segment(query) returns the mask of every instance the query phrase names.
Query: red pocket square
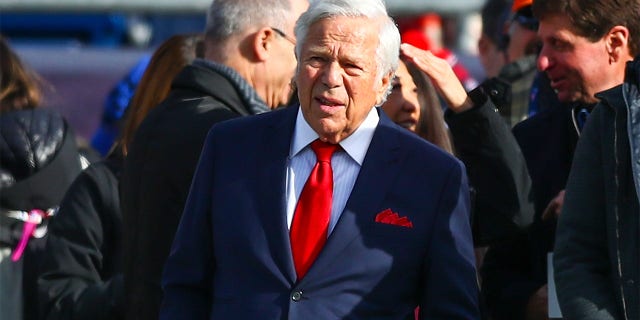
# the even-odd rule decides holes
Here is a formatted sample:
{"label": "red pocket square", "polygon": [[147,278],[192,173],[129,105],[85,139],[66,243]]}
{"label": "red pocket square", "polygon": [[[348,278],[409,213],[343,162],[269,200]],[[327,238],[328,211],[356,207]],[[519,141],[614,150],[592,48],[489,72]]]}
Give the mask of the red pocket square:
{"label": "red pocket square", "polygon": [[396,213],[392,211],[388,208],[376,215],[375,222],[411,228],[413,228],[412,222],[406,217],[401,217]]}

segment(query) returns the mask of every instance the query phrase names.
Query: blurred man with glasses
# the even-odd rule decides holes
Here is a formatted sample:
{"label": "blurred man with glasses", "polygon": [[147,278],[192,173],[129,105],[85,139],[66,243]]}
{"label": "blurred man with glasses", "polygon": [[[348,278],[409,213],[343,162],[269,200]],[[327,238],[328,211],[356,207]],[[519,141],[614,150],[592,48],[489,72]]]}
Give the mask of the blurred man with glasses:
{"label": "blurred man with glasses", "polygon": [[532,86],[536,73],[536,60],[539,49],[539,43],[536,33],[538,25],[538,21],[532,14],[531,8],[532,0],[516,0],[511,7],[511,17],[499,31],[501,35],[501,41],[500,46],[505,55],[507,64],[502,67],[498,75],[483,82],[482,86],[489,95],[506,122],[512,127],[528,117]]}
{"label": "blurred man with glasses", "polygon": [[174,79],[169,97],[150,113],[140,126],[131,144],[121,181],[122,206],[124,219],[124,264],[126,311],[126,319],[157,319],[162,295],[160,284],[162,270],[187,197],[188,191],[207,132],[213,124],[229,119],[262,113],[288,103],[292,94],[291,83],[296,67],[293,32],[295,21],[308,7],[307,0],[213,0],[209,9],[205,33],[205,56],[185,68]]}

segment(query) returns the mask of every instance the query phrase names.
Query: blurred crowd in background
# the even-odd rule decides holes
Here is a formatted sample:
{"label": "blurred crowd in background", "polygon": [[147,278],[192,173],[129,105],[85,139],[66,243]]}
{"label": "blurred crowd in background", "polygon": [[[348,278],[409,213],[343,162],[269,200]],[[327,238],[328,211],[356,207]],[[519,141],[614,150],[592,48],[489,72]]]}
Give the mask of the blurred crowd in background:
{"label": "blurred crowd in background", "polygon": [[[228,21],[203,8],[172,13],[166,10],[51,10],[9,10],[0,5],[0,319],[36,319],[101,318],[156,319],[161,298],[160,277],[185,202],[205,135],[215,122],[299,105],[292,76],[296,62],[292,51],[281,51],[249,76],[224,59],[232,55],[244,66],[253,66],[245,54],[230,55],[227,51],[243,43],[228,35],[216,38]],[[412,3],[386,0],[401,37],[400,64],[380,109],[389,119],[454,156],[465,165],[469,179],[470,213],[481,320],[540,319],[560,318],[551,269],[559,266],[560,301],[572,320],[594,312],[606,319],[638,318],[638,248],[640,168],[638,85],[640,81],[638,0],[497,0]],[[285,31],[274,21],[257,27],[296,46],[292,20]],[[279,94],[267,97],[252,83],[251,75]],[[240,95],[238,106],[220,102],[223,94]],[[238,6],[237,2],[222,2],[221,6]],[[582,284],[602,290],[582,290]],[[147,221],[160,221],[148,229]],[[560,254],[553,266],[553,252]],[[583,284],[581,276],[593,278]]]}
{"label": "blurred crowd in background", "polygon": [[[41,75],[48,85],[45,89],[43,103],[60,111],[68,120],[79,136],[90,142],[95,135],[112,137],[115,132],[111,126],[121,117],[153,50],[165,40],[174,34],[200,32],[205,26],[205,16],[201,11],[172,13],[165,10],[153,11],[153,7],[137,12],[130,11],[120,12],[85,12],[52,10],[42,6],[43,12],[0,10],[0,30],[26,63]],[[450,5],[434,4],[424,0],[424,4],[399,5],[396,16],[400,23],[423,23],[430,31],[430,41],[424,45],[455,56],[467,70],[469,79],[482,80],[485,75],[477,56],[477,43],[481,29],[480,12],[482,1],[453,1]],[[109,147],[108,143],[96,141],[92,144],[105,154]],[[427,8],[439,8],[440,12],[431,11]],[[415,7],[423,10],[406,12]]]}

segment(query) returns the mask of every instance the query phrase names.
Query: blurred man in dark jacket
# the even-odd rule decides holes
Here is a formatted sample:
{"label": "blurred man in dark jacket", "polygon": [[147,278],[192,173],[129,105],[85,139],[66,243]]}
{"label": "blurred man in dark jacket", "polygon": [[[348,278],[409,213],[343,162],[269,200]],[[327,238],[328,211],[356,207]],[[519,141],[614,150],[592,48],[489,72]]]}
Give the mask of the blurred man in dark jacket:
{"label": "blurred man in dark jacket", "polygon": [[[637,124],[640,119],[640,55],[634,61],[629,63],[624,84],[598,94],[601,100],[590,116],[577,147],[567,186],[566,198],[563,210],[558,222],[557,236],[554,252],[555,278],[560,306],[565,319],[640,319],[640,273],[638,268],[640,260],[640,128]],[[640,13],[640,3],[629,9]]]}
{"label": "blurred man in dark jacket", "polygon": [[214,0],[209,10],[205,34],[205,59],[198,59],[175,77],[169,97],[147,116],[137,131],[129,150],[121,182],[121,193],[124,228],[124,271],[126,308],[125,315],[127,319],[157,319],[162,295],[160,284],[161,274],[185,203],[189,188],[206,134],[212,125],[228,119],[262,113],[288,102],[292,92],[290,84],[296,68],[293,31],[295,21],[308,5],[307,0],[244,0],[236,1]]}
{"label": "blurred man in dark jacket", "polygon": [[486,256],[483,271],[483,289],[489,303],[494,319],[546,319],[548,315],[547,304],[547,253],[553,250],[556,218],[562,208],[565,188],[576,144],[586,117],[598,100],[596,93],[623,83],[625,66],[638,51],[638,42],[636,38],[640,32],[640,21],[638,17],[637,0],[612,1],[604,0],[536,0],[533,4],[533,12],[540,24],[538,34],[542,42],[542,49],[538,59],[538,68],[548,76],[550,84],[563,104],[549,107],[544,111],[522,122],[513,129],[526,160],[532,182],[534,203],[536,212],[534,222],[527,234],[523,234],[520,239],[504,246],[490,249]]}

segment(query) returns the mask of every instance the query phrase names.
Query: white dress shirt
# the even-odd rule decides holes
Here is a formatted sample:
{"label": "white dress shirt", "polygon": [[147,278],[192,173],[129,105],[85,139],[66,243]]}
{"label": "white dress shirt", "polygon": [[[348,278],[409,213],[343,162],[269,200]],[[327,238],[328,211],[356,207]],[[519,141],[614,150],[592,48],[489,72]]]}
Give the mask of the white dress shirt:
{"label": "white dress shirt", "polygon": [[[343,151],[339,150],[334,153],[331,160],[333,175],[333,196],[328,235],[332,232],[339,219],[353,188],[379,120],[376,108],[372,108],[362,124],[348,137],[339,143]],[[299,109],[296,120],[295,128],[288,158],[286,187],[287,197],[287,222],[290,229],[298,198],[316,162],[316,157],[314,152],[308,144],[319,138],[318,134],[311,128],[304,118],[301,109]]]}

